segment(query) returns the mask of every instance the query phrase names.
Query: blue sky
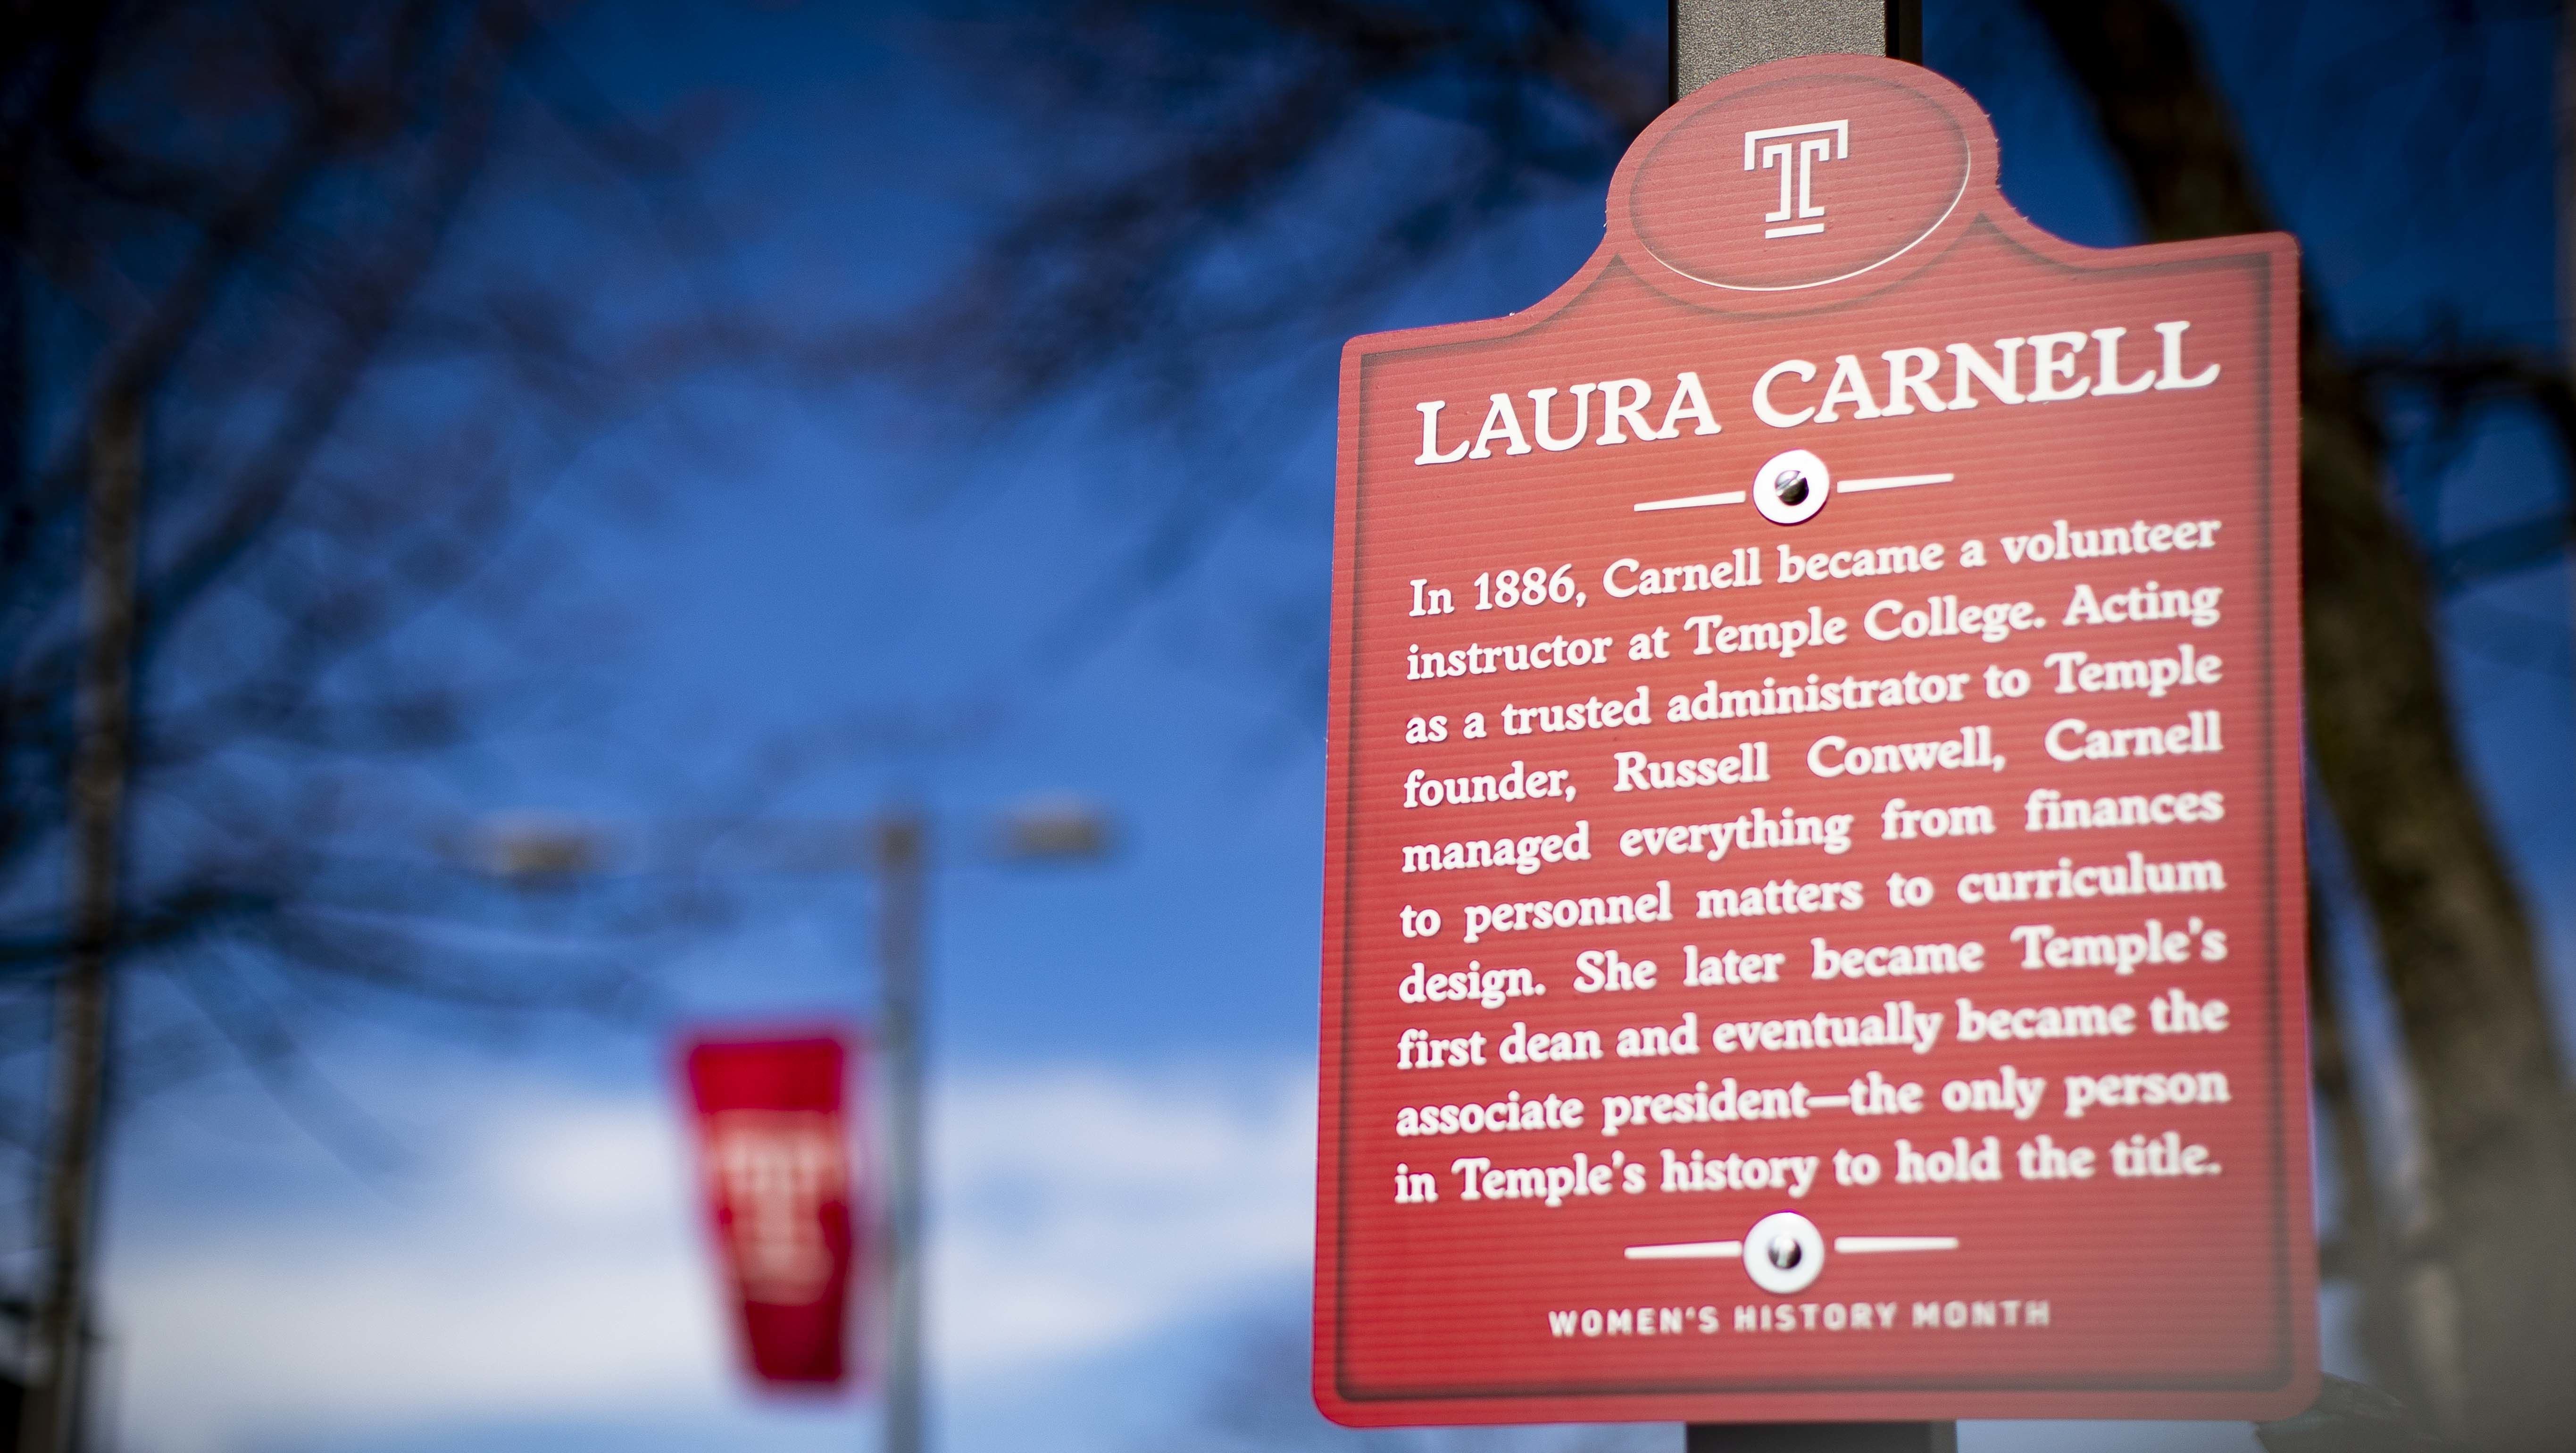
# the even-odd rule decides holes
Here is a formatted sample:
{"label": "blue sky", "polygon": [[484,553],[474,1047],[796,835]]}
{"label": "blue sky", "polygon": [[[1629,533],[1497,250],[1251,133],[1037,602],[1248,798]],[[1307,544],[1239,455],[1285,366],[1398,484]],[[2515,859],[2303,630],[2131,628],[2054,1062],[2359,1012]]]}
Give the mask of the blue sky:
{"label": "blue sky", "polygon": [[[582,545],[567,591],[615,622],[605,633],[532,638],[595,696],[577,727],[509,734],[442,768],[462,801],[643,820],[692,810],[753,748],[830,720],[946,721],[986,701],[1004,708],[975,732],[933,747],[851,748],[801,776],[779,810],[821,817],[919,801],[942,835],[935,894],[939,1446],[1205,1447],[1192,1411],[1241,1338],[1298,1320],[1308,1245],[1322,702],[1262,648],[1273,618],[1320,631],[1330,528],[1331,338],[1226,400],[1259,416],[1237,456],[1156,458],[1158,438],[1081,404],[982,432],[881,387],[817,397],[732,385],[686,401],[695,441],[652,419],[603,440],[548,508]],[[764,1404],[732,1381],[689,1195],[669,1054],[679,1024],[821,1013],[865,1017],[872,903],[863,881],[816,876],[748,884],[742,923],[652,964],[672,1007],[647,1024],[539,1023],[497,1040],[408,1023],[349,1023],[315,1045],[321,1068],[412,1152],[408,1170],[370,1179],[337,1162],[244,1077],[216,1077],[143,1106],[118,1140],[105,1254],[119,1424],[133,1448],[177,1452],[866,1447],[869,1403]],[[892,309],[917,296],[1048,163],[1043,131],[959,74],[953,12],[663,2],[594,10],[567,39],[617,103],[646,118],[713,114],[706,194],[739,233],[733,276],[765,306],[836,314]],[[2325,35],[2327,11],[2198,7],[2267,177],[2353,340],[2417,335],[2436,321],[2554,347],[2546,159],[2395,216],[2391,188],[2349,170],[2398,151],[2421,99],[2390,83],[2349,117],[2292,112],[2267,97],[2312,94],[2343,49],[2372,42],[2375,10]],[[2552,568],[2488,586],[2446,613],[2445,638],[2477,767],[2527,886],[2576,881],[2567,574]],[[2027,65],[2028,35],[1930,5],[1929,53],[1996,110],[2007,191],[2043,226],[2097,246],[2128,240],[2133,225],[2073,99]],[[1260,471],[1264,484],[1192,570],[1068,660],[1035,660],[1050,623],[1134,542],[1132,480],[1171,471]],[[1597,193],[1531,211],[1398,302],[1387,325],[1490,315],[1527,304],[1573,269],[1600,235]],[[2472,435],[2435,494],[2409,495],[2420,529],[2446,537],[2545,508],[2567,488],[2534,436],[2500,425]],[[982,862],[972,849],[995,811],[1056,791],[1109,804],[1126,843],[1110,864],[1043,872]],[[1976,1427],[1974,1448],[2250,1448],[2245,1429]],[[2490,40],[2545,139],[2546,31]],[[2576,1002],[2576,902],[2538,891],[2561,1008]],[[637,469],[659,477],[650,510],[625,510],[616,486]]]}

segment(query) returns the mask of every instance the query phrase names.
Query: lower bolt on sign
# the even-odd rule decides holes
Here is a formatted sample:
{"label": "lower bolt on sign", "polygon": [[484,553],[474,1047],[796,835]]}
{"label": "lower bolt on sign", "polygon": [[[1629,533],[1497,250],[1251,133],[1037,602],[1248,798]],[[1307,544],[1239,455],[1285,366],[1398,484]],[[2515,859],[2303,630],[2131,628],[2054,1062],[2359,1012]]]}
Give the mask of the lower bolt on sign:
{"label": "lower bolt on sign", "polygon": [[1512,317],[1357,338],[1342,365],[1324,938],[1314,1394],[1347,1424],[2288,1416],[2318,1386],[2305,1063],[2294,244],[2278,234],[2094,251],[2045,235],[2002,199],[1991,124],[1965,93],[1918,66],[1838,55],[1778,62],[1706,86],[1648,128],[1615,172],[1603,245],[1572,281]]}

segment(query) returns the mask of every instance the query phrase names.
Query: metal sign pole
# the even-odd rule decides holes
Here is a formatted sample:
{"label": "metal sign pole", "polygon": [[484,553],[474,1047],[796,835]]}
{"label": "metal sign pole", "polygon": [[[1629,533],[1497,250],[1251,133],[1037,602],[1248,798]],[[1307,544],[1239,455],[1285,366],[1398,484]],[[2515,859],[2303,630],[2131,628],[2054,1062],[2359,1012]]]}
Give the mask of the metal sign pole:
{"label": "metal sign pole", "polygon": [[[1812,54],[1871,54],[1921,62],[1920,0],[1671,0],[1670,100],[1676,101],[1710,81],[1760,63]],[[1685,1427],[1685,1453],[1957,1453],[1955,1422],[1890,1422],[1886,1423],[1690,1424]]]}
{"label": "metal sign pole", "polygon": [[883,1400],[883,1453],[920,1453],[926,1445],[926,1317],[924,1227],[926,1141],[923,952],[928,842],[926,820],[917,813],[901,812],[884,819],[877,832],[881,1006],[879,1037],[888,1067],[887,1216],[886,1335]]}
{"label": "metal sign pole", "polygon": [[1757,64],[1799,56],[1826,54],[1880,55],[1920,63],[1920,0],[1671,0],[1670,100],[1677,101],[1709,82]]}
{"label": "metal sign pole", "polygon": [[1708,1424],[1686,1424],[1685,1453],[1958,1453],[1955,1422],[1893,1422],[1889,1423]]}

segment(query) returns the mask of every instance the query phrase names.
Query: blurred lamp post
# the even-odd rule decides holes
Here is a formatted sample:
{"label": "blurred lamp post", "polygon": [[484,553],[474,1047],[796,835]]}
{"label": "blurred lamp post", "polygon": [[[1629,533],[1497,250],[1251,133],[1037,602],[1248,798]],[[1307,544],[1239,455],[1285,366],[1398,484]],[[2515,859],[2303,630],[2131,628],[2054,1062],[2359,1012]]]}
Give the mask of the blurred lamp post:
{"label": "blurred lamp post", "polygon": [[[884,1292],[883,1453],[922,1453],[926,1446],[925,1381],[927,1321],[924,1207],[927,1172],[926,1124],[925,933],[931,845],[928,819],[916,809],[898,809],[859,825],[755,822],[692,835],[703,841],[719,835],[761,848],[770,868],[793,872],[872,870],[879,890],[877,928],[881,1002],[876,1037],[887,1067]],[[486,874],[529,887],[565,886],[606,869],[612,856],[608,834],[584,819],[553,814],[519,813],[488,818],[474,836],[470,856]],[[1052,796],[1030,800],[1001,814],[992,825],[992,857],[1014,864],[1059,864],[1104,859],[1114,848],[1114,829],[1106,810],[1080,797]]]}

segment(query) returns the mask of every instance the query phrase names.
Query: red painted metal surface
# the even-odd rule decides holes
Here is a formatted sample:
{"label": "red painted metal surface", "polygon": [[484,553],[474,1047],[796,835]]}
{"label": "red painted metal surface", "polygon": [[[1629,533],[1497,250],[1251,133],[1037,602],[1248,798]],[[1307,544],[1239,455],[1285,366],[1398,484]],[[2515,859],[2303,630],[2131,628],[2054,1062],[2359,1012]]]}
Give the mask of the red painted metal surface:
{"label": "red painted metal surface", "polygon": [[1991,125],[1964,92],[1916,66],[1824,56],[1764,66],[1699,90],[1638,139],[1611,184],[1605,242],[1576,278],[1513,317],[1354,339],[1342,375],[1325,906],[1314,1389],[1344,1423],[2282,1416],[2307,1404],[2317,1382],[2304,1033],[2294,244],[2278,235],[2095,252],[2040,233],[2001,198]]}

